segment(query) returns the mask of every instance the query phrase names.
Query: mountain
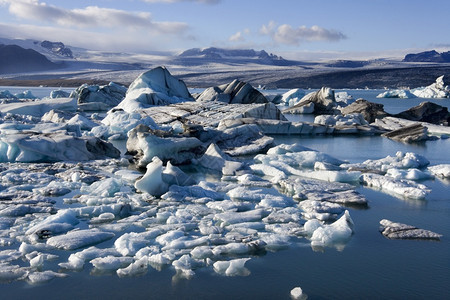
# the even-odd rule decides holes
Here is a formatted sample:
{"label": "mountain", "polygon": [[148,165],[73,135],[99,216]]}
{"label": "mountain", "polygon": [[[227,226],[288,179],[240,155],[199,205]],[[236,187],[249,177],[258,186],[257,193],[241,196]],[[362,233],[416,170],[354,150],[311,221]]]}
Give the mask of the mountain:
{"label": "mountain", "polygon": [[445,63],[449,63],[450,61],[450,51],[446,52],[440,53],[434,50],[430,50],[432,51],[427,51],[414,54],[407,54],[403,60],[405,62],[426,62]]}
{"label": "mountain", "polygon": [[73,58],[73,54],[71,49],[67,47],[61,42],[51,42],[46,40],[42,42],[41,41],[40,46],[57,55],[67,58]]}
{"label": "mountain", "polygon": [[53,63],[49,60],[43,55],[34,50],[30,49],[25,49],[19,46],[15,45],[6,45],[0,44],[0,74],[13,73],[18,73],[40,71],[44,71],[59,68],[61,65]]}
{"label": "mountain", "polygon": [[196,48],[189,49],[183,52],[173,59],[177,62],[186,65],[195,65],[211,63],[232,63],[245,64],[252,63],[266,65],[286,66],[299,64],[299,62],[286,60],[280,56],[275,55],[271,53],[270,54],[263,50],[258,51],[251,49],[226,49],[213,47],[205,48],[204,49]]}

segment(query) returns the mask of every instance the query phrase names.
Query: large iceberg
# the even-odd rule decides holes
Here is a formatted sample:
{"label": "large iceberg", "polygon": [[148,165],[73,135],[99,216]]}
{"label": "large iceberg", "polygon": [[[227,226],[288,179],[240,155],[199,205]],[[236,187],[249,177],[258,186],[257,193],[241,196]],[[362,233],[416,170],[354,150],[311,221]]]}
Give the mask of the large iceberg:
{"label": "large iceberg", "polygon": [[165,67],[157,67],[140,75],[139,77],[132,82],[127,91],[125,99],[117,106],[130,113],[134,111],[156,105],[165,105],[194,100],[192,97],[183,81],[173,77]]}

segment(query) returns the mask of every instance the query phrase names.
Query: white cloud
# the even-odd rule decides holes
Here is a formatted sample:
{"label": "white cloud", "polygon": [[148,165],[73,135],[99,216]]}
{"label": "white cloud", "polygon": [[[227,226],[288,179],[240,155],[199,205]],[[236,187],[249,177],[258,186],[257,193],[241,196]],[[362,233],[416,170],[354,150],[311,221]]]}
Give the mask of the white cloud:
{"label": "white cloud", "polygon": [[188,25],[180,22],[159,22],[153,21],[150,13],[146,12],[130,12],[122,10],[106,8],[102,8],[97,6],[90,6],[79,9],[66,9],[41,2],[37,0],[6,0],[5,2],[9,3],[9,12],[18,17],[24,19],[56,24],[61,26],[85,28],[112,28],[116,27],[125,28],[143,28],[164,33],[180,33],[188,29]]}
{"label": "white cloud", "polygon": [[277,27],[276,23],[272,21],[267,25],[263,25],[260,29],[261,34],[270,36],[274,42],[281,44],[292,45],[298,45],[302,42],[307,41],[337,41],[347,38],[344,34],[338,31],[323,28],[316,25],[310,27],[302,26],[295,28],[290,25],[286,24],[281,25]]}
{"label": "white cloud", "polygon": [[250,30],[248,29],[244,29],[243,31],[239,31],[234,34],[230,36],[228,40],[232,42],[241,42],[245,41],[244,33],[245,35],[249,35],[250,34]]}

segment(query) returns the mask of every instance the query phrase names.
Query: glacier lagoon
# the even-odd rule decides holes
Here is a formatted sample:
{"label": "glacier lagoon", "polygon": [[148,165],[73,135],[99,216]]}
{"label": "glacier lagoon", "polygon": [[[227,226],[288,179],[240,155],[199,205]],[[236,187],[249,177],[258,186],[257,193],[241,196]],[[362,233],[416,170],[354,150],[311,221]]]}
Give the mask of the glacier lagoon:
{"label": "glacier lagoon", "polygon": [[[431,189],[431,193],[423,200],[400,199],[367,187],[357,185],[356,190],[365,196],[369,202],[367,207],[348,207],[354,226],[354,232],[343,248],[328,247],[313,249],[308,241],[302,238],[293,238],[285,249],[254,254],[245,265],[248,275],[231,277],[222,276],[213,271],[212,266],[195,269],[195,275],[188,279],[176,273],[172,266],[166,266],[159,270],[149,267],[146,273],[139,276],[119,278],[115,273],[98,273],[87,263],[81,271],[73,272],[62,271],[69,277],[55,279],[41,284],[32,284],[22,281],[0,284],[0,290],[4,298],[58,299],[63,298],[96,298],[100,297],[153,299],[170,298],[228,299],[233,298],[241,299],[256,298],[268,299],[289,298],[289,292],[299,285],[310,299],[384,298],[435,299],[446,298],[450,293],[448,282],[450,275],[450,243],[448,239],[450,232],[450,204],[448,193],[450,186],[449,179],[437,179],[419,181]],[[290,144],[297,143],[351,163],[359,163],[369,159],[377,159],[395,155],[396,151],[412,152],[425,156],[432,165],[450,163],[449,151],[450,139],[442,139],[416,144],[404,144],[377,136],[337,136],[333,137],[319,136],[295,136],[287,137],[275,136],[276,144]],[[384,238],[379,231],[379,222],[384,218],[431,230],[443,235],[441,241],[391,240]],[[384,103],[386,112],[394,113],[407,109],[425,99],[375,99],[379,91],[371,90],[347,90],[355,99],[361,97],[374,102]],[[54,261],[46,259],[46,269],[58,271],[60,261],[67,261],[70,251],[53,251],[61,257]],[[433,101],[449,108],[449,99]],[[102,248],[112,247],[114,241],[105,241]],[[63,207],[67,206],[58,198],[56,206]],[[83,220],[80,229],[88,226]],[[3,246],[4,251],[15,247]]]}

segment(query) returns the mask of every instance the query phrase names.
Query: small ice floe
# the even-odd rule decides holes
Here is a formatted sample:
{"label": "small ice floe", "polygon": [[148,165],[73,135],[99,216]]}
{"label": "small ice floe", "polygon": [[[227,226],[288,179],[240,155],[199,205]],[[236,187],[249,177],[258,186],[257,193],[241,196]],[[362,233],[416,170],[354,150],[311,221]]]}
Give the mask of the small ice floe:
{"label": "small ice floe", "polygon": [[296,300],[306,300],[308,298],[306,294],[304,294],[302,288],[300,287],[294,287],[290,292],[291,299]]}
{"label": "small ice floe", "polygon": [[140,179],[135,182],[135,188],[141,192],[145,192],[151,195],[156,196],[160,196],[167,192],[169,188],[168,184],[163,181],[162,176],[162,162],[159,158],[155,156],[152,162],[147,165],[147,170],[144,176]]}
{"label": "small ice floe", "polygon": [[362,163],[348,164],[344,164],[340,166],[348,169],[377,170],[385,173],[389,169],[393,168],[404,169],[414,168],[419,169],[423,169],[429,165],[429,160],[423,156],[412,152],[407,152],[397,151],[395,156],[389,156],[376,160],[367,160]]}
{"label": "small ice floe", "polygon": [[431,173],[438,177],[443,178],[450,178],[450,164],[438,164],[440,165],[429,166],[428,169]]}
{"label": "small ice floe", "polygon": [[48,282],[55,278],[63,278],[68,276],[69,275],[63,273],[59,273],[49,270],[45,270],[47,271],[37,272],[31,272],[28,276],[27,278],[30,283],[35,284],[39,284]]}
{"label": "small ice floe", "polygon": [[398,98],[405,99],[412,98],[416,98],[416,95],[415,95],[408,90],[402,89],[395,89],[393,90],[389,90],[381,93],[376,96],[378,98]]}
{"label": "small ice floe", "polygon": [[119,257],[108,255],[110,256],[103,257],[99,257],[92,260],[90,262],[97,270],[106,271],[115,271],[121,268],[124,268],[128,266],[135,261],[132,257],[125,256]]}
{"label": "small ice floe", "polygon": [[305,91],[297,88],[298,89],[292,89],[282,95],[280,102],[280,105],[288,106],[291,107],[297,104],[305,95]]}
{"label": "small ice floe", "polygon": [[78,252],[72,253],[69,257],[67,262],[57,264],[61,267],[68,270],[79,270],[83,269],[85,262],[89,262],[93,259],[100,257],[113,256],[120,256],[121,254],[117,252],[114,248],[109,248],[101,249],[93,246]]}
{"label": "small ice floe", "polygon": [[435,82],[428,86],[424,87],[416,88],[410,91],[416,96],[422,98],[448,98],[450,94],[450,90],[449,90],[448,86],[445,86],[444,81],[444,75],[443,75],[439,77],[438,77]]}
{"label": "small ice floe", "polygon": [[214,271],[219,274],[229,276],[246,276],[250,275],[250,271],[245,267],[245,263],[251,258],[237,258],[239,259],[235,259],[228,261],[216,261],[213,265]]}
{"label": "small ice floe", "polygon": [[422,229],[417,228],[417,227],[400,223],[393,222],[386,219],[380,221],[381,226],[380,231],[386,238],[393,239],[411,239],[434,240],[439,240],[443,235],[428,230]]}
{"label": "small ice floe", "polygon": [[78,103],[83,109],[90,108],[90,104],[95,103],[93,104],[99,103],[104,104],[110,107],[118,105],[123,99],[127,91],[126,87],[113,82],[111,82],[107,85],[92,85],[84,84],[79,87],[70,93],[70,97],[77,98]]}
{"label": "small ice floe", "polygon": [[17,265],[11,265],[4,262],[0,263],[0,282],[7,282],[24,279],[28,275],[29,271],[27,268],[24,268]]}
{"label": "small ice floe", "polygon": [[353,233],[353,229],[354,225],[353,221],[350,216],[349,212],[346,210],[344,214],[336,221],[333,223],[328,225],[324,225],[319,221],[314,219],[306,222],[303,229],[307,232],[310,237],[311,243],[312,248],[319,248],[327,246],[330,247],[335,247],[339,250],[343,249],[343,248],[350,238]]}
{"label": "small ice floe", "polygon": [[9,113],[14,114],[27,115],[37,117],[42,117],[46,113],[52,110],[60,110],[74,112],[77,110],[77,100],[74,98],[61,98],[56,101],[52,99],[20,102],[5,104],[0,104],[0,113]]}
{"label": "small ice floe", "polygon": [[397,180],[402,179],[406,179],[416,181],[431,179],[435,177],[429,172],[427,171],[422,171],[418,169],[414,168],[406,170],[403,170],[395,168],[387,169],[386,176],[391,177]]}
{"label": "small ice floe", "polygon": [[379,174],[366,173],[361,176],[361,181],[364,185],[375,188],[392,195],[398,197],[409,199],[414,199],[418,200],[423,199],[432,191],[429,188],[422,184],[419,184],[413,181],[404,179],[396,179],[386,176],[379,175]]}
{"label": "small ice floe", "polygon": [[119,277],[134,276],[143,275],[147,272],[148,268],[148,261],[147,257],[143,257],[143,258],[137,260],[127,266],[128,267],[118,269],[116,272]]}
{"label": "small ice floe", "polygon": [[130,130],[134,129],[137,125],[141,124],[145,125],[154,130],[159,129],[159,127],[150,116],[144,116],[137,112],[133,112],[129,113],[120,109],[113,109],[108,112],[105,118],[101,121],[101,125],[92,128],[90,132],[95,136],[105,139],[127,139],[127,135]]}
{"label": "small ice floe", "polygon": [[235,175],[236,171],[242,168],[243,164],[239,162],[235,161],[226,155],[218,146],[214,144],[210,144],[203,156],[197,160],[198,164],[204,168],[212,170],[217,172],[221,172],[224,175]]}
{"label": "small ice floe", "polygon": [[146,125],[141,124],[129,131],[126,145],[128,153],[135,153],[135,159],[137,162],[138,167],[144,167],[152,161],[153,157],[158,157],[162,160],[170,160],[179,164],[187,162],[196,157],[196,152],[199,152],[199,148],[203,149],[203,143],[198,139],[194,137],[188,137],[163,133],[161,133],[159,137],[158,132],[154,131]]}
{"label": "small ice floe", "polygon": [[314,123],[319,124],[330,126],[359,126],[364,125],[366,126],[370,124],[364,119],[364,118],[362,114],[358,113],[354,113],[352,114],[348,114],[344,116],[342,115],[319,115],[315,117],[314,122]]}
{"label": "small ice floe", "polygon": [[72,250],[92,245],[97,244],[110,239],[116,235],[109,232],[104,232],[97,230],[75,230],[69,232],[65,234],[52,237],[47,240],[47,244],[56,248],[67,250]]}

